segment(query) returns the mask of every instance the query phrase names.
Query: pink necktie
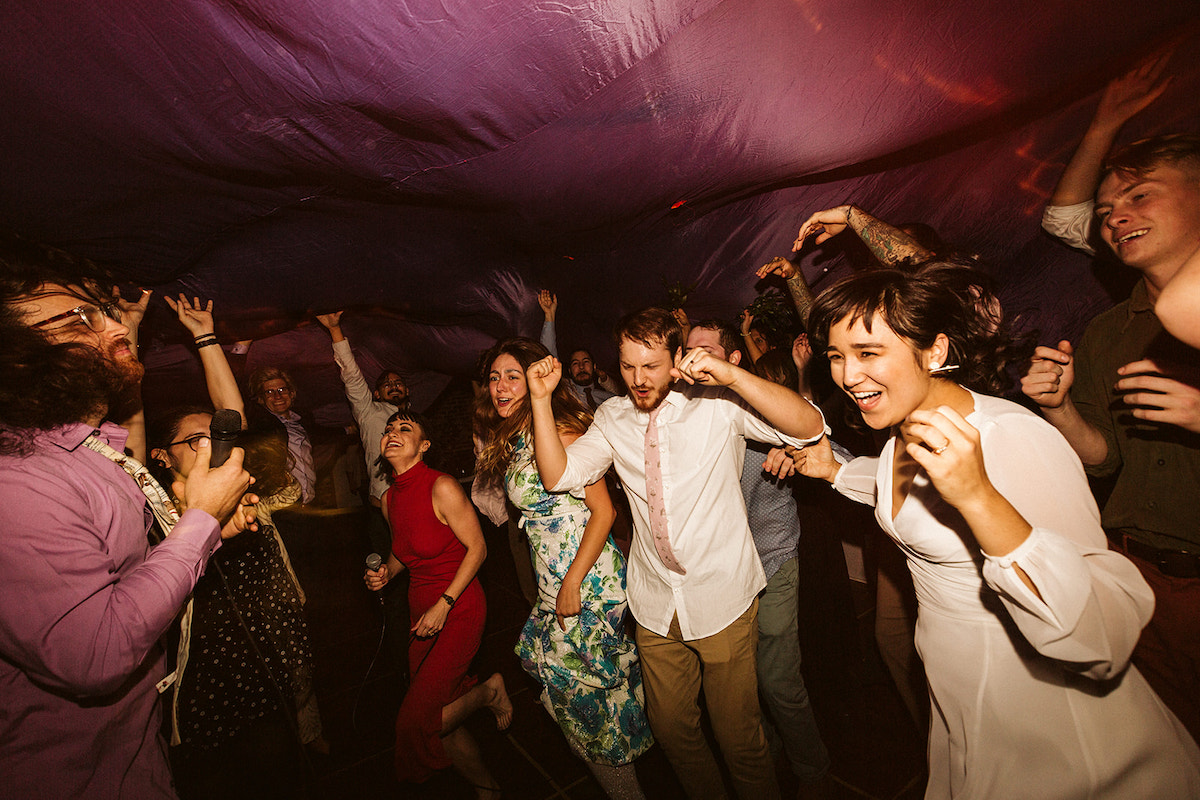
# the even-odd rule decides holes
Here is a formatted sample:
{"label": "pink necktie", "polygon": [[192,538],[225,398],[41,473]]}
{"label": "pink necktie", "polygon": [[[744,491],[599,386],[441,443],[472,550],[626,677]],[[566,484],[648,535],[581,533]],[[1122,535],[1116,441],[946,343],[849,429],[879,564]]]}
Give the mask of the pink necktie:
{"label": "pink necktie", "polygon": [[680,565],[670,545],[664,497],[657,424],[657,417],[661,406],[651,412],[645,436],[645,470],[650,527],[656,549],[664,566],[668,569],[682,575],[687,571]]}

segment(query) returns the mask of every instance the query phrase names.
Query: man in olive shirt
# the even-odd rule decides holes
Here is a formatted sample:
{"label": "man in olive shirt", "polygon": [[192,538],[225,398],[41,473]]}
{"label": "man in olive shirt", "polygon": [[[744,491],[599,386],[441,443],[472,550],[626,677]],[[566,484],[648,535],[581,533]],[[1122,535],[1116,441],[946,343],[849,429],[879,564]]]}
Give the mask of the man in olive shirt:
{"label": "man in olive shirt", "polygon": [[1156,611],[1139,642],[1133,658],[1157,692],[1193,735],[1200,739],[1200,502],[1200,354],[1166,334],[1152,310],[1160,290],[1200,246],[1200,136],[1169,136],[1133,143],[1109,159],[1096,195],[1094,210],[1062,190],[1074,172],[1069,165],[1047,211],[1046,227],[1087,232],[1088,218],[1120,260],[1142,274],[1129,299],[1092,320],[1077,349],[1064,340],[1056,348],[1039,347],[1021,387],[1041,407],[1043,415],[1064,434],[1092,476],[1116,476],[1113,491],[1103,511],[1103,522],[1113,547],[1132,557],[1156,593]]}

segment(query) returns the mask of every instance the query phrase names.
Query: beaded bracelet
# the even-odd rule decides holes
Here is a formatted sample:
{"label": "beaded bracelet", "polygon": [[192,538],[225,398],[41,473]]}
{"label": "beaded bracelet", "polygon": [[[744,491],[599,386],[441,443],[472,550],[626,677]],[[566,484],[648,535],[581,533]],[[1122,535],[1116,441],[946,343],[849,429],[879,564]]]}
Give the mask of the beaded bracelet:
{"label": "beaded bracelet", "polygon": [[447,594],[442,594],[440,598],[444,599],[450,608],[454,608],[453,607],[455,603],[455,599],[451,597]]}

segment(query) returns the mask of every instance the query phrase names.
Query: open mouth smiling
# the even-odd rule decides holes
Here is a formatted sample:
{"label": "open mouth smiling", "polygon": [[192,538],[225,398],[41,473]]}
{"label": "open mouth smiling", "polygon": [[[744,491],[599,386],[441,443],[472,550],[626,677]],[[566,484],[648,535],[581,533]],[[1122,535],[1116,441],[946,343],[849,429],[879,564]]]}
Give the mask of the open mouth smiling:
{"label": "open mouth smiling", "polygon": [[1115,240],[1117,244],[1123,244],[1133,239],[1141,237],[1148,233],[1148,229],[1143,228],[1135,230]]}

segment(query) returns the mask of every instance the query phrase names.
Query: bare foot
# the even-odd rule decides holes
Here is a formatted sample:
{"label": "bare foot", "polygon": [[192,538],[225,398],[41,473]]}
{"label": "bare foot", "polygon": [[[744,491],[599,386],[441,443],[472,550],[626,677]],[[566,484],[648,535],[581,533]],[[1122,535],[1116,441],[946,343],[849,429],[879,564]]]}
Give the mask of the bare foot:
{"label": "bare foot", "polygon": [[513,715],[513,707],[509,698],[503,678],[499,673],[495,673],[484,683],[492,692],[492,696],[486,705],[496,717],[497,730],[505,730],[510,725]]}

